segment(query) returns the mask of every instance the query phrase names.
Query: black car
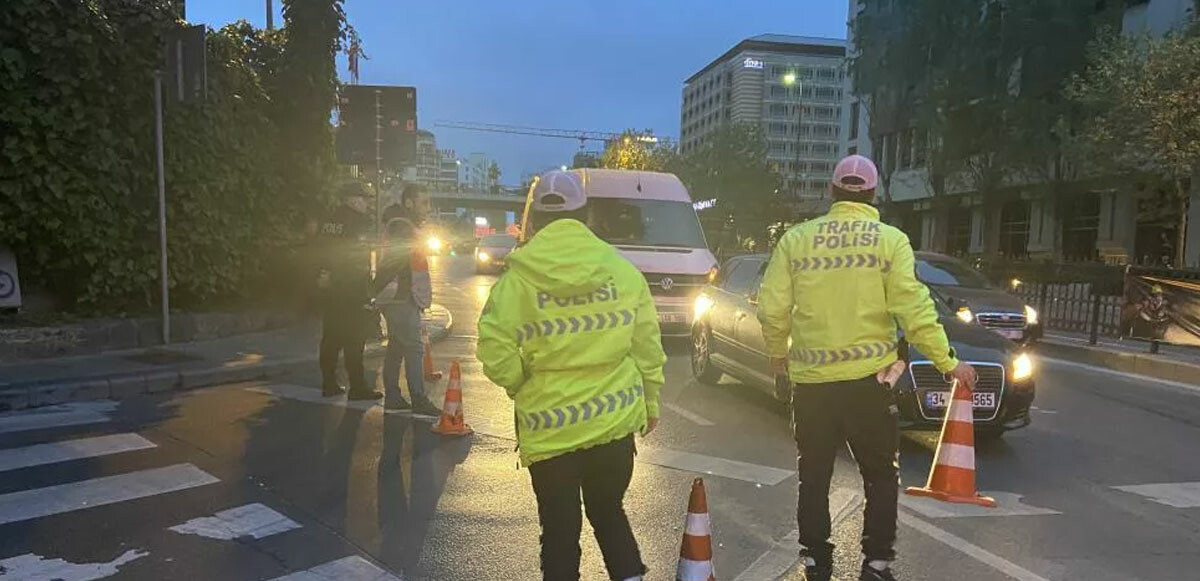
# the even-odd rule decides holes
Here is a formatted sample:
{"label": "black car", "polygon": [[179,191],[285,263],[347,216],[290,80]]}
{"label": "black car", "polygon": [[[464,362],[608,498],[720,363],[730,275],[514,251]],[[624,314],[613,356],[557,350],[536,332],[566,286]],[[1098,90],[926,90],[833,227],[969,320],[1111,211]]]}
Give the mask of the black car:
{"label": "black car", "polygon": [[1025,303],[1021,298],[991,284],[982,274],[960,261],[945,255],[928,252],[916,252],[917,277],[942,295],[957,317],[966,322],[975,322],[1009,339],[1022,343],[1029,343],[1041,338],[1042,330],[1037,311]]}
{"label": "black car", "polygon": [[[775,394],[774,379],[770,370],[760,323],[757,318],[757,293],[769,256],[750,255],[730,259],[722,268],[719,278],[704,289],[696,301],[691,358],[693,374],[703,383],[716,384],[726,373],[742,382]],[[962,322],[936,290],[933,296],[948,336],[959,358],[975,366],[979,378],[974,395],[976,406],[974,412],[977,433],[984,437],[998,436],[1005,431],[1024,427],[1030,423],[1029,409],[1035,394],[1032,359],[1020,346],[975,323]],[[940,429],[945,409],[950,399],[950,385],[923,354],[911,346],[908,350],[909,369],[895,387],[901,413],[900,424],[903,429]]]}

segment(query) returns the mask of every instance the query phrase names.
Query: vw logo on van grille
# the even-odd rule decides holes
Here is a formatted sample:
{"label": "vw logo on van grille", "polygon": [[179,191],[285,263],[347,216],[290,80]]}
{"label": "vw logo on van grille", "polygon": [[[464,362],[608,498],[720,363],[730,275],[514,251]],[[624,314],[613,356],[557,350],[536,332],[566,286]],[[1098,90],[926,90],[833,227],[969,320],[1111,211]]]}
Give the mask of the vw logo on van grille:
{"label": "vw logo on van grille", "polygon": [[660,287],[665,291],[669,291],[673,288],[674,284],[674,280],[669,277],[663,277],[660,281]]}

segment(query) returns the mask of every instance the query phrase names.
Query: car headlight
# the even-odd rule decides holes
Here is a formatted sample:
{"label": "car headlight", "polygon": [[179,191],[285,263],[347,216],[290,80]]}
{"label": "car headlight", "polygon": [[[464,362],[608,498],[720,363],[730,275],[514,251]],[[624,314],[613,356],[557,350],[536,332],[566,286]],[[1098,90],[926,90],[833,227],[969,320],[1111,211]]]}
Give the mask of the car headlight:
{"label": "car headlight", "polygon": [[1027,304],[1024,308],[1025,317],[1028,325],[1037,325],[1039,321],[1039,315],[1037,311],[1032,307]]}
{"label": "car headlight", "polygon": [[696,299],[694,305],[694,319],[698,320],[709,310],[714,306],[715,302],[713,299],[706,295],[701,294]]}
{"label": "car headlight", "polygon": [[438,252],[442,249],[443,245],[442,241],[439,237],[435,236],[430,236],[427,240],[427,246],[430,251],[434,252]]}
{"label": "car headlight", "polygon": [[974,316],[971,310],[968,307],[964,306],[957,309],[956,315],[958,319],[965,323],[970,323],[974,321]]}
{"label": "car headlight", "polygon": [[477,253],[477,258],[478,262],[482,263],[486,263],[491,260],[491,256],[486,252],[481,251]]}
{"label": "car headlight", "polygon": [[1032,358],[1027,353],[1022,353],[1013,360],[1012,367],[1013,381],[1021,381],[1030,378],[1034,370],[1034,366]]}

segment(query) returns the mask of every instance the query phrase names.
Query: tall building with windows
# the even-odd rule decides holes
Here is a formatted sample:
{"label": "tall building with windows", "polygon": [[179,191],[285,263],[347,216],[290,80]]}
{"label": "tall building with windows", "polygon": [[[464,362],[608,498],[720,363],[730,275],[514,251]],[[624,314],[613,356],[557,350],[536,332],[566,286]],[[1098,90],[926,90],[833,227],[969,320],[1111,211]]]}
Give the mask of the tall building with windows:
{"label": "tall building with windows", "polygon": [[816,213],[827,203],[828,184],[841,149],[846,44],[843,40],[772,34],[765,34],[743,40],[687,79],[682,92],[680,149],[683,154],[699,146],[708,135],[725,123],[751,123],[760,125],[768,142],[768,159],[785,179],[784,192],[806,213]]}

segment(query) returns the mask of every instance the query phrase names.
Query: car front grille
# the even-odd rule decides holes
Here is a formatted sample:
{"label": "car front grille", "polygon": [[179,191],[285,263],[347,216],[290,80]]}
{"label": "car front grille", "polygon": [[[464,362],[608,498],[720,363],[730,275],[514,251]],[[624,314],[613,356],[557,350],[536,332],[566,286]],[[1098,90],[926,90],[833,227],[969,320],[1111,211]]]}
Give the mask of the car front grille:
{"label": "car front grille", "polygon": [[707,276],[703,275],[644,273],[652,295],[657,296],[688,296],[694,294],[708,282]]}
{"label": "car front grille", "polygon": [[[936,368],[929,361],[918,361],[910,364],[910,370],[921,413],[928,420],[941,420],[944,416],[946,409],[932,408],[927,406],[926,393],[933,391],[951,391],[952,386]],[[973,409],[974,420],[987,421],[994,419],[998,415],[1005,388],[1005,368],[998,363],[970,362],[977,372],[976,392],[991,392],[996,394],[996,406],[993,410],[981,409]]]}
{"label": "car front grille", "polygon": [[986,328],[993,329],[1023,329],[1026,325],[1026,318],[1024,314],[1012,313],[977,313],[976,318],[980,324]]}

